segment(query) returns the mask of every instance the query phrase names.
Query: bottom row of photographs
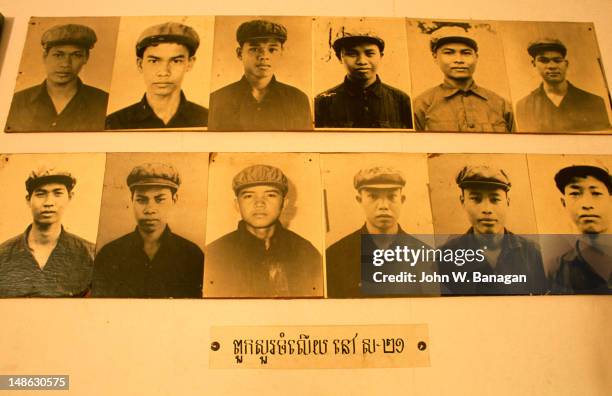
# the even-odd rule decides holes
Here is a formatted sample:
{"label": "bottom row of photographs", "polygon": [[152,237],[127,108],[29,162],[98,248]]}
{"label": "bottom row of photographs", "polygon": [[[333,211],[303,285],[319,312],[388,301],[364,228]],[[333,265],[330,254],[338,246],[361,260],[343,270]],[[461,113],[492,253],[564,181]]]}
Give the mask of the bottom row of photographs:
{"label": "bottom row of photographs", "polygon": [[0,203],[0,297],[209,298],[340,298],[481,295],[612,294],[612,179],[610,173],[611,155],[347,153],[68,153],[60,154],[0,154],[0,181],[4,189]]}

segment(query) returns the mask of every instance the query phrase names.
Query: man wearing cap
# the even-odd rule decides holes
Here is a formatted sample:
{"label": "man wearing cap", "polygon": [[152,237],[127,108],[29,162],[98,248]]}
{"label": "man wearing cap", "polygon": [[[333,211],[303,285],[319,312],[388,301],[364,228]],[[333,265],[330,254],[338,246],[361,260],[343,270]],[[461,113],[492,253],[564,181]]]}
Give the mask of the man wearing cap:
{"label": "man wearing cap", "polygon": [[431,34],[430,47],[434,61],[438,65],[444,76],[443,83],[427,90],[418,96],[414,102],[415,128],[420,131],[480,132],[514,132],[514,119],[511,105],[507,100],[495,93],[476,84],[473,78],[479,56],[477,43],[465,27],[453,26],[442,26]]}
{"label": "man wearing cap", "polygon": [[95,32],[86,25],[69,24],[51,27],[41,37],[42,56],[47,78],[40,84],[15,93],[8,116],[5,130],[8,132],[51,131],[100,131],[104,129],[104,121],[108,97],[107,93],[97,88],[84,84],[79,77],[79,73],[89,60],[90,52],[97,40]]}
{"label": "man wearing cap", "polygon": [[137,225],[134,231],[105,245],[96,256],[93,279],[92,293],[94,297],[174,298],[201,298],[204,260],[203,252],[196,244],[172,232],[167,224],[170,213],[177,201],[180,178],[178,172],[172,165],[157,163],[147,163],[135,167],[127,177],[127,184],[131,192],[132,207]]}
{"label": "man wearing cap", "polygon": [[236,230],[212,242],[207,248],[207,261],[204,292],[205,297],[323,297],[323,280],[321,256],[317,250],[310,242],[282,225],[280,221],[281,214],[287,203],[288,180],[280,169],[267,165],[253,165],[244,169],[234,177],[232,185],[236,197],[234,206],[242,218]]}
{"label": "man wearing cap", "polygon": [[382,284],[373,284],[373,271],[382,270],[389,274],[399,273],[413,269],[423,273],[431,269],[430,264],[422,260],[414,266],[387,263],[381,267],[373,268],[372,259],[374,249],[393,249],[404,246],[417,250],[426,247],[424,243],[405,232],[398,222],[406,196],[403,192],[406,182],[402,173],[395,168],[377,166],[360,170],[354,177],[353,185],[357,193],[355,198],[365,213],[365,224],[359,229],[336,242],[326,249],[327,296],[335,298],[351,298],[378,295],[392,294],[415,295],[439,295],[438,285],[430,283]]}
{"label": "man wearing cap", "polygon": [[590,163],[575,164],[561,169],[555,176],[555,183],[562,195],[561,202],[580,234],[573,248],[558,258],[559,268],[553,276],[553,292],[565,294],[612,294],[612,238],[610,234],[610,227],[612,216],[612,180],[607,167],[600,163],[594,161]]}
{"label": "man wearing cap", "polygon": [[[509,231],[505,226],[507,213],[510,203],[508,193],[511,187],[509,176],[504,170],[484,165],[462,167],[456,178],[456,183],[461,191],[459,199],[471,225],[470,229],[463,235],[450,239],[440,249],[444,251],[450,249],[456,252],[462,249],[468,249],[475,252],[479,249],[484,250],[484,260],[473,260],[459,266],[454,262],[442,261],[439,265],[440,272],[449,276],[450,281],[444,283],[443,293],[452,295],[487,294],[545,294],[548,289],[548,283],[543,267],[542,257],[538,245]],[[475,272],[483,279],[492,279],[502,275],[526,275],[526,282],[507,283],[490,281],[476,281]],[[452,272],[466,272],[468,282],[455,280]]]}
{"label": "man wearing cap", "polygon": [[185,74],[191,70],[196,60],[195,55],[200,43],[198,34],[193,28],[179,23],[168,22],[163,24],[152,26],[144,30],[136,42],[136,64],[139,71],[143,76],[146,87],[146,91],[141,101],[110,114],[106,120],[106,129],[152,129],[198,127],[203,127],[207,125],[208,117],[208,109],[187,100],[181,88]]}
{"label": "man wearing cap", "polygon": [[263,20],[252,20],[241,24],[237,30],[236,37],[239,46],[236,50],[237,57],[243,64],[244,74],[241,79],[212,93],[210,99],[210,111],[209,130],[233,130],[237,131],[248,130],[312,130],[312,122],[309,100],[306,94],[294,87],[277,81],[274,74],[278,63],[283,54],[284,44],[287,39],[287,30],[283,25]]}
{"label": "man wearing cap", "polygon": [[26,181],[26,202],[32,212],[32,224],[28,226],[24,233],[6,241],[0,245],[0,297],[73,297],[84,296],[90,289],[92,276],[94,245],[87,241],[65,230],[62,224],[62,218],[74,195],[73,189],[77,181],[69,172],[47,167],[43,167],[32,172]]}
{"label": "man wearing cap", "polygon": [[382,83],[377,71],[384,54],[385,41],[373,32],[348,31],[342,27],[332,45],[336,56],[346,69],[347,73],[344,82],[318,95],[315,99],[315,127],[345,128],[395,128],[412,129],[412,114],[409,96],[402,91],[386,84]]}
{"label": "man wearing cap", "polygon": [[610,128],[605,102],[603,98],[573,86],[565,77],[570,63],[566,60],[567,48],[560,40],[553,38],[543,38],[529,44],[527,51],[531,57],[531,63],[542,79],[542,84],[536,89],[517,103],[517,117],[520,129],[529,132],[552,132],[595,131]]}

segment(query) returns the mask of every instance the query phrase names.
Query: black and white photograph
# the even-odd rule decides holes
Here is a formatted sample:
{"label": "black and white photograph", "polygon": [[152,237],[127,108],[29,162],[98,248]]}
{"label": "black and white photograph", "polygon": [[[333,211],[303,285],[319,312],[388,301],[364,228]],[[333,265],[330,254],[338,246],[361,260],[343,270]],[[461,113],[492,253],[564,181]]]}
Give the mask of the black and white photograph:
{"label": "black and white photograph", "polygon": [[0,209],[0,232],[0,297],[83,297],[89,294],[92,280],[93,262],[101,200],[106,154],[22,154],[0,155],[0,181],[3,187],[3,197]]}
{"label": "black and white photograph", "polygon": [[87,132],[104,130],[104,120],[108,101],[119,21],[119,17],[31,17],[15,87],[15,91],[5,127],[5,132]]}
{"label": "black and white photograph", "polygon": [[220,16],[215,18],[214,56],[211,88],[209,129],[215,131],[307,131],[313,129],[311,108],[312,70],[312,17],[256,17]]}
{"label": "black and white photograph", "polygon": [[109,153],[105,176],[94,270],[92,292],[92,297],[135,298],[202,298],[202,291],[207,195],[208,153]]}
{"label": "black and white photograph", "polygon": [[555,155],[529,154],[528,158],[538,229],[541,236],[544,261],[551,278],[552,292],[556,294],[612,294],[612,179],[610,175],[612,164],[612,155]]}
{"label": "black and white photograph", "polygon": [[[545,294],[548,286],[538,242],[536,221],[532,199],[529,171],[525,154],[430,154],[429,161],[430,193],[437,246],[441,249],[460,249],[483,250],[483,259],[469,262],[459,266],[451,262],[443,262],[438,266],[441,273],[451,275],[442,293],[455,294]],[[489,275],[527,275],[524,283],[468,282],[455,282],[452,274],[454,270]]]}
{"label": "black and white photograph", "polygon": [[412,111],[409,93],[411,86],[406,37],[406,26],[404,18],[369,18],[316,17],[313,26],[314,63],[313,89],[315,93],[315,128],[331,128],[350,129],[360,128],[413,129]]}
{"label": "black and white photograph", "polygon": [[106,130],[136,130],[140,129],[159,130],[173,129],[202,130],[208,125],[208,111],[212,57],[212,46],[214,30],[214,16],[202,16],[168,17],[152,16],[150,17],[121,17],[110,97],[106,121]]}
{"label": "black and white photograph", "polygon": [[[326,256],[327,296],[331,298],[345,298],[368,297],[362,291],[362,255],[373,251],[381,240],[370,238],[365,235],[382,236],[394,236],[385,247],[406,246],[416,249],[432,244],[433,228],[429,200],[427,158],[425,154],[367,153],[321,154],[322,173],[325,191],[326,217]],[[415,295],[438,295],[440,290],[432,284],[400,285],[400,290],[393,290],[394,294]],[[418,265],[418,271],[424,270],[423,263]],[[363,246],[363,241],[367,242],[367,246]]]}
{"label": "black and white photograph", "polygon": [[217,153],[211,160],[209,180],[209,200],[204,297],[294,298],[305,297],[324,297],[322,256],[323,248],[323,227],[322,194],[319,154],[313,153],[294,154],[288,153]]}
{"label": "black and white photograph", "polygon": [[605,80],[601,67],[600,58],[594,27],[591,23],[547,22],[499,22],[504,44],[504,50],[512,97],[515,102],[517,124],[519,132],[551,132],[555,133],[600,131],[610,129],[610,116],[612,112]]}
{"label": "black and white photograph", "polygon": [[407,37],[409,50],[415,129],[419,131],[468,132],[513,132],[515,128],[514,116],[510,100],[509,84],[507,78],[503,48],[496,22],[486,21],[440,21],[407,19]]}

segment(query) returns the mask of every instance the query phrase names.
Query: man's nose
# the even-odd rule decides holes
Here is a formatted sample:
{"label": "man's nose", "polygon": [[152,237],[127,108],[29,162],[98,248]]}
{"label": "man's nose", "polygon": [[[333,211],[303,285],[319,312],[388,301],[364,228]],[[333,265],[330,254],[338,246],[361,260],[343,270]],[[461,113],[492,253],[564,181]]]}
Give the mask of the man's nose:
{"label": "man's nose", "polygon": [[361,54],[359,54],[356,59],[356,63],[362,65],[367,63],[365,55]]}
{"label": "man's nose", "polygon": [[269,59],[270,55],[270,52],[262,49],[257,52],[258,58],[260,60],[265,60]]}
{"label": "man's nose", "polygon": [[166,76],[170,74],[170,62],[160,62],[159,68],[157,70],[157,75],[160,76]]}
{"label": "man's nose", "polygon": [[490,214],[493,212],[493,208],[491,203],[487,200],[481,203],[481,212],[485,214]]}

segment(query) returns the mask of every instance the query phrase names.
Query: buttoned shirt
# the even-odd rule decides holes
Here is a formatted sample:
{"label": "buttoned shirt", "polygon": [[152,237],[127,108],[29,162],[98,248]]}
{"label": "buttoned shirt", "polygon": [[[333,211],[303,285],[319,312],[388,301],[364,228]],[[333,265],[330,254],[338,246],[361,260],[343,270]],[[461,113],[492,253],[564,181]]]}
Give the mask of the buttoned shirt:
{"label": "buttoned shirt", "polygon": [[445,82],[426,91],[417,97],[414,103],[415,129],[421,131],[473,132],[511,132],[515,130],[514,121],[511,104],[505,99],[493,92],[477,85],[473,82],[467,89],[463,90],[452,86]]}
{"label": "buttoned shirt", "polygon": [[170,228],[166,227],[160,237],[160,246],[151,260],[144,251],[144,240],[137,229],[133,232],[111,242],[104,246],[96,256],[93,278],[92,297],[175,298],[201,298],[204,260],[203,252],[196,244],[171,232]]}
{"label": "buttoned shirt", "polygon": [[315,127],[350,128],[385,128],[408,129],[412,128],[412,113],[409,95],[400,90],[381,82],[377,75],[375,82],[364,89],[345,77],[344,82],[318,95],[315,99]]}
{"label": "buttoned shirt", "polygon": [[73,297],[84,296],[89,290],[92,278],[94,245],[83,239],[62,229],[55,247],[49,256],[45,265],[41,268],[37,262],[28,244],[28,236],[31,229],[31,224],[24,233],[6,241],[0,245],[0,297]]}
{"label": "buttoned shirt", "polygon": [[283,227],[280,222],[276,222],[273,234],[269,241],[268,249],[264,241],[258,238],[247,230],[244,221],[240,221],[236,230],[211,243],[207,248],[207,261],[204,292],[205,297],[323,297],[322,263],[320,254],[312,244],[297,234]]}
{"label": "buttoned shirt", "polygon": [[[552,290],[554,294],[612,294],[612,273],[609,279],[605,279],[595,271],[589,263],[584,257],[581,247],[580,241],[576,241],[574,248],[559,257],[559,268],[552,278],[553,279]],[[612,266],[612,257],[607,256],[608,264]]]}
{"label": "buttoned shirt", "polygon": [[603,98],[580,89],[568,82],[567,92],[558,106],[553,103],[547,95],[542,84],[528,95],[517,103],[517,120],[521,131],[532,132],[560,132],[583,131],[595,131],[610,128],[606,106]]}
{"label": "buttoned shirt", "polygon": [[[389,295],[439,295],[439,285],[434,283],[374,283],[373,274],[377,271],[382,271],[386,274],[398,274],[402,272],[413,272],[419,278],[421,278],[420,272],[430,272],[435,268],[425,261],[420,262],[412,266],[401,263],[386,263],[381,267],[373,267],[374,250],[379,249],[373,238],[377,238],[377,235],[370,235],[365,223],[361,228],[337,241],[326,249],[327,296],[331,298],[346,298],[371,297]],[[418,250],[426,246],[423,242],[408,234],[398,225],[398,231],[387,248],[393,250],[397,247],[407,246],[408,248]]]}
{"label": "buttoned shirt", "polygon": [[305,93],[294,87],[277,81],[274,75],[267,87],[267,92],[259,103],[252,95],[252,87],[244,75],[242,79],[212,93],[210,99],[210,107],[209,130],[267,130],[271,131],[282,130],[312,130],[312,121],[309,100]]}
{"label": "buttoned shirt", "polygon": [[187,100],[183,92],[181,91],[179,105],[176,112],[172,117],[167,124],[157,116],[149,104],[145,94],[139,102],[110,114],[106,119],[106,130],[121,129],[157,129],[172,128],[203,127],[207,125],[208,117],[208,110],[204,107]]}
{"label": "buttoned shirt", "polygon": [[[486,258],[480,262],[474,260],[459,266],[454,262],[442,262],[438,263],[440,273],[449,276],[449,282],[445,282],[442,290],[443,294],[456,295],[511,295],[544,294],[549,290],[549,284],[544,271],[542,257],[538,246],[534,242],[505,230],[499,255],[495,266],[491,265]],[[484,249],[483,242],[478,240],[472,227],[465,234],[454,238],[446,242],[439,250],[451,249],[454,253],[461,249],[468,249],[474,251]],[[476,271],[484,275],[526,275],[526,282],[509,284],[490,282],[473,282],[473,275]],[[465,278],[471,282],[454,281],[453,272],[465,272],[469,275]]]}
{"label": "buttoned shirt", "polygon": [[68,131],[102,131],[104,127],[104,122],[108,98],[108,94],[100,89],[83,84],[78,78],[76,93],[62,111],[58,114],[50,97],[47,90],[46,80],[39,85],[15,93],[8,116],[5,131],[10,132],[20,132],[41,131],[45,132]]}

